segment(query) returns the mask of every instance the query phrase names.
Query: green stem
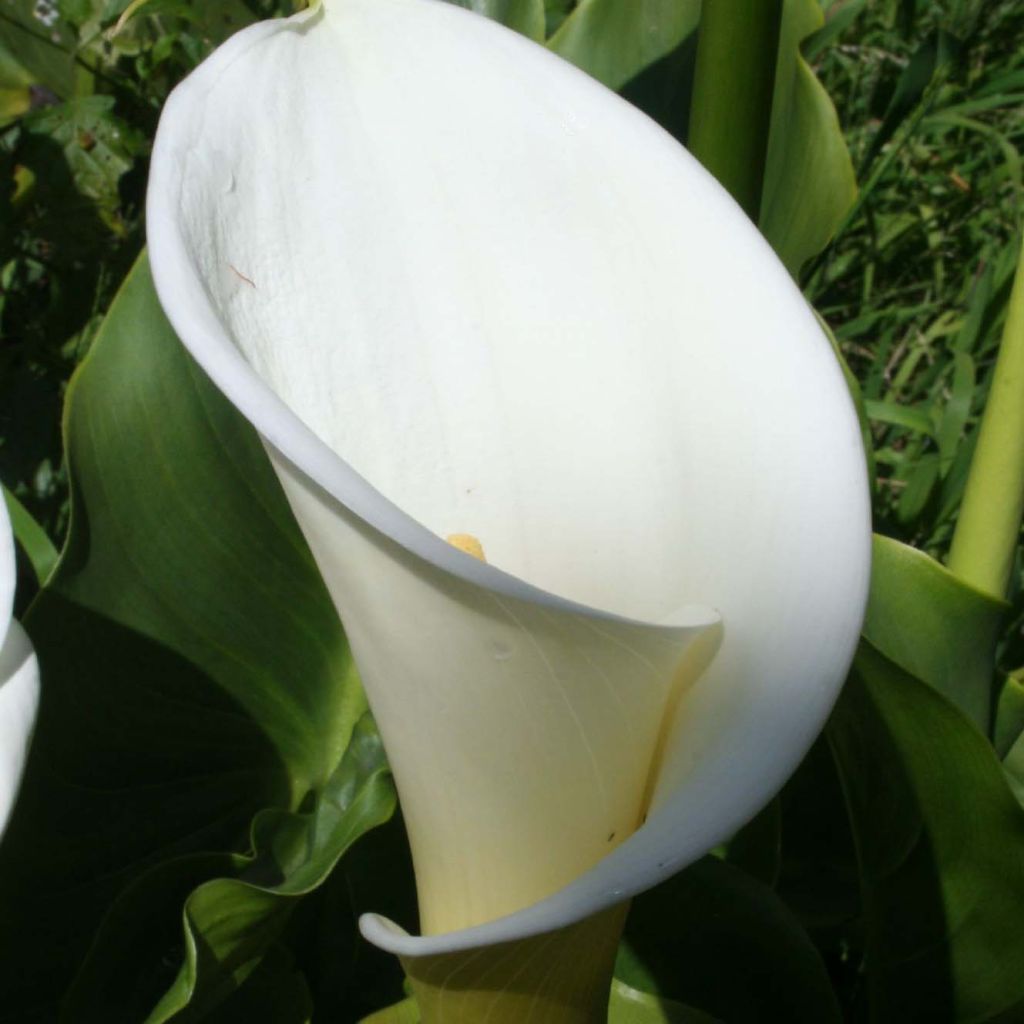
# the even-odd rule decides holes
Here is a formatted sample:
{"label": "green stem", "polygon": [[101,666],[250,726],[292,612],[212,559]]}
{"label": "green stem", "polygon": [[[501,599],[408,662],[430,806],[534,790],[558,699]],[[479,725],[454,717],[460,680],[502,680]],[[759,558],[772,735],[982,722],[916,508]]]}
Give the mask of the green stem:
{"label": "green stem", "polygon": [[1005,598],[1015,557],[1024,510],[1024,252],[1018,264],[1001,345],[956,528],[947,566],[957,576],[981,590],[1000,599]]}
{"label": "green stem", "polygon": [[628,905],[620,904],[560,930],[498,945],[475,948],[462,952],[401,959],[418,1004],[420,1024],[522,1024],[526,1021],[542,1021],[546,1024],[606,1024],[614,964]]}
{"label": "green stem", "polygon": [[782,0],[704,0],[699,32],[694,86],[691,104],[688,148],[734,197],[754,222],[758,219],[764,177],[782,12]]}

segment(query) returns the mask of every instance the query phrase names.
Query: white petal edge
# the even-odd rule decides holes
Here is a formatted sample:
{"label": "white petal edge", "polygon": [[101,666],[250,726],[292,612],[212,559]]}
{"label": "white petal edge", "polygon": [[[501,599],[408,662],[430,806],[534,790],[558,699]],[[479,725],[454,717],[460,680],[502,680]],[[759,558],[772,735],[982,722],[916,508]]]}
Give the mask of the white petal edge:
{"label": "white petal edge", "polygon": [[39,667],[32,645],[20,624],[12,619],[0,653],[0,838],[5,829],[16,799],[28,753],[38,708],[39,694]]}
{"label": "white petal edge", "polygon": [[[378,0],[373,9],[385,19],[418,19],[405,41],[375,39],[383,45],[414,46],[421,52],[448,36],[463,34],[498,62],[508,62],[564,91],[567,147],[574,133],[593,131],[589,117],[627,152],[614,154],[628,182],[642,164],[674,169],[689,192],[662,209],[667,232],[684,229],[699,240],[699,255],[665,251],[677,263],[651,271],[661,278],[649,292],[672,306],[672,284],[685,291],[688,274],[696,276],[698,291],[686,297],[698,312],[688,331],[706,337],[701,348],[688,347],[698,383],[677,380],[679,403],[700,413],[691,423],[712,453],[689,468],[717,514],[694,525],[689,562],[678,569],[696,591],[686,603],[705,602],[724,610],[726,639],[720,654],[690,697],[676,727],[650,819],[642,829],[582,877],[542,903],[479,927],[426,938],[403,937],[372,917],[363,924],[369,937],[395,952],[421,956],[558,928],[657,883],[704,852],[757,811],[797,764],[828,714],[854,647],[866,596],[870,547],[869,514],[859,431],[838,366],[798,291],[739,211],[668,137],[617,99],[540,49],[470,15],[423,0]],[[259,49],[293,32],[298,39],[316,30],[321,10],[283,23],[263,23],[234,37],[172,96],[165,111],[154,153],[148,214],[154,281],[172,324],[207,372],[285,461],[357,518],[443,573],[491,592],[571,614],[621,622],[624,617],[570,601],[458,553],[383,496],[318,438],[258,376],[238,351],[191,259],[178,202],[183,163],[196,145],[188,124],[204,115],[208,89],[237,61],[252,60],[253,74],[270,79],[272,62]],[[747,477],[765,460],[776,491],[770,498],[744,493]],[[705,547],[722,563],[722,537],[740,549],[729,564],[712,573]],[[789,533],[758,555],[773,519],[786,519]],[[715,459],[738,450],[742,457],[715,476]],[[745,543],[742,515],[758,520],[755,541]],[[700,401],[709,380],[732,389]],[[715,267],[732,269],[728,288],[714,282]],[[709,282],[718,304],[714,319],[706,295]],[[350,8],[370,17],[371,7],[351,0]],[[718,421],[706,406],[716,402],[724,407]],[[293,254],[314,279],[317,269]],[[667,194],[660,184],[651,209]],[[281,169],[284,181],[299,164]]]}
{"label": "white petal edge", "polygon": [[0,499],[0,647],[2,647],[13,616],[16,581],[16,561],[13,532],[6,501]]}
{"label": "white petal edge", "polygon": [[5,501],[0,500],[0,839],[4,832],[18,792],[37,714],[39,698],[39,667],[31,642],[18,622],[12,616],[16,577],[16,565],[13,535]]}

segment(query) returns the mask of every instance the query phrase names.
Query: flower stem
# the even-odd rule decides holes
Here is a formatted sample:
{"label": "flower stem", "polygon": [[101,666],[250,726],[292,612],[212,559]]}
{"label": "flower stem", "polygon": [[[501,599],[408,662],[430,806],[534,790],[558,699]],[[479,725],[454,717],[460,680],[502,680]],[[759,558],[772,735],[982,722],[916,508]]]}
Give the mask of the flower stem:
{"label": "flower stem", "polygon": [[560,930],[516,941],[454,953],[401,959],[418,1004],[421,1024],[520,1024],[527,1020],[541,1020],[548,1024],[606,1024],[614,960],[629,904],[622,904]]}
{"label": "flower stem", "polygon": [[752,220],[757,221],[763,186],[782,12],[782,0],[704,0],[699,30],[694,87],[691,102],[688,148],[734,197]]}
{"label": "flower stem", "polygon": [[1018,263],[1002,340],[955,531],[947,566],[957,576],[979,589],[999,599],[1005,599],[1016,552],[1024,509],[1024,253]]}

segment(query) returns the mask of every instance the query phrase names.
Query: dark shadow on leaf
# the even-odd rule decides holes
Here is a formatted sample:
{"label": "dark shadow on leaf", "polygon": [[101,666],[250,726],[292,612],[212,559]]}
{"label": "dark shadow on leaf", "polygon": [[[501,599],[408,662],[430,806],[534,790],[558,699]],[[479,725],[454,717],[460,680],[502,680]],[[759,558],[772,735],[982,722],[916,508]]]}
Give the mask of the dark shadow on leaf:
{"label": "dark shadow on leaf", "polygon": [[788,1024],[839,1024],[840,1012],[821,958],[805,931],[772,890],[734,866],[708,856],[659,887],[634,899],[615,973],[633,987],[698,1008],[729,1024],[784,1021]]}
{"label": "dark shadow on leaf", "polygon": [[[928,1021],[933,1024],[957,1020],[954,979],[947,940],[949,934],[942,875],[928,826],[928,812],[920,803],[920,780],[907,764],[904,748],[862,673],[883,670],[894,677],[877,685],[895,685],[902,673],[863,644],[858,661],[830,721],[827,735],[840,767],[848,810],[856,839],[865,916],[867,994],[872,1022]],[[936,759],[943,757],[936,737]]]}
{"label": "dark shadow on leaf", "polygon": [[[0,930],[0,1021],[23,1022],[28,1006],[54,1004],[64,992],[111,903],[125,887],[161,861],[201,851],[247,849],[249,822],[258,808],[285,804],[289,793],[287,772],[259,728],[211,678],[173,651],[49,590],[37,601],[27,625],[40,656],[43,684],[40,715],[21,797],[0,853],[0,888],[5,926]],[[132,950],[131,936],[119,937],[126,962]]]}

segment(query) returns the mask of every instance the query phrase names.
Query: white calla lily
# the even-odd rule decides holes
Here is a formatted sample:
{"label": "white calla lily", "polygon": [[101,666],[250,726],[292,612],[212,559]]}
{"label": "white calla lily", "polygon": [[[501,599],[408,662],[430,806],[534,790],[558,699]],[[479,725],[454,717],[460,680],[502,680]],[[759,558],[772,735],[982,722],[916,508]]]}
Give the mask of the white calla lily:
{"label": "white calla lily", "polygon": [[[152,162],[147,221],[154,282],[172,325],[204,369],[260,432],[347,629],[392,764],[413,846],[424,936],[370,917],[363,931],[378,944],[411,958],[468,949],[564,928],[662,880],[733,832],[775,793],[821,728],[850,662],[866,597],[870,546],[867,489],[859,428],[839,366],[811,311],[764,241],[720,187],[662,130],[602,86],[538,46],[478,16],[434,0],[325,0],[312,11],[241,31],[173,92],[161,120]],[[467,532],[482,541],[488,565],[443,540]]]}
{"label": "white calla lily", "polygon": [[0,838],[4,832],[18,792],[38,709],[39,693],[39,668],[31,643],[21,626],[13,617],[16,576],[14,540],[6,503],[0,498]]}

